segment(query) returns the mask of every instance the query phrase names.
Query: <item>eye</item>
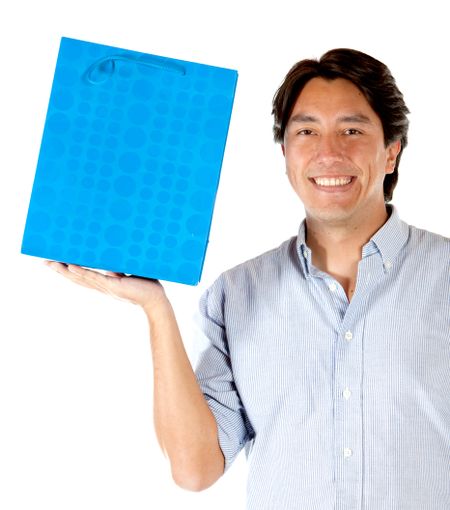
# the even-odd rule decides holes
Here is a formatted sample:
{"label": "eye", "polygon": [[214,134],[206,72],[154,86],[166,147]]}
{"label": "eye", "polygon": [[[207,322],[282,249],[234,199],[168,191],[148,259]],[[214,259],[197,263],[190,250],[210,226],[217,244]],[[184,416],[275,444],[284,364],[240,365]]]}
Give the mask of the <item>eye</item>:
{"label": "eye", "polygon": [[297,131],[297,133],[295,134],[299,135],[308,136],[313,134],[313,131],[309,129],[304,129]]}
{"label": "eye", "polygon": [[344,131],[344,134],[349,135],[356,135],[361,134],[361,131],[358,130],[353,128],[349,128]]}

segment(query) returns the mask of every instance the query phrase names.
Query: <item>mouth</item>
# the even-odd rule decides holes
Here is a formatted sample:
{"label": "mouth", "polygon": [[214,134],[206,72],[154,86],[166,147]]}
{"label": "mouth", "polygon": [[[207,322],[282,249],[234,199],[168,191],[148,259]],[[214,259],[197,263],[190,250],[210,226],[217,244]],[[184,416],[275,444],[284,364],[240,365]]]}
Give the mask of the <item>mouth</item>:
{"label": "mouth", "polygon": [[355,176],[347,176],[343,176],[327,177],[316,177],[308,179],[315,185],[316,189],[317,188],[324,191],[336,192],[337,191],[344,191],[349,190],[356,178]]}

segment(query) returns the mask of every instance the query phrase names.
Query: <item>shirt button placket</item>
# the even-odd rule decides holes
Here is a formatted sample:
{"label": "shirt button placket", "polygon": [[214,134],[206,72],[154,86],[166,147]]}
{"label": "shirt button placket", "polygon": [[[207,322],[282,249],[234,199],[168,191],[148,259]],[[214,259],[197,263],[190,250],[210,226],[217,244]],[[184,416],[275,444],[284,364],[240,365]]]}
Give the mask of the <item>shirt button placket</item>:
{"label": "shirt button placket", "polygon": [[336,372],[335,382],[336,386],[336,426],[336,437],[335,450],[337,457],[336,471],[337,491],[338,498],[336,510],[356,510],[360,503],[361,487],[361,458],[360,454],[361,444],[361,408],[357,388],[359,387],[362,367],[361,368],[362,345],[359,341],[359,329],[357,324],[352,322],[348,316],[339,335],[340,341],[337,345]]}
{"label": "shirt button placket", "polygon": [[349,448],[344,448],[343,452],[343,456],[346,458],[351,457],[353,455],[353,451]]}

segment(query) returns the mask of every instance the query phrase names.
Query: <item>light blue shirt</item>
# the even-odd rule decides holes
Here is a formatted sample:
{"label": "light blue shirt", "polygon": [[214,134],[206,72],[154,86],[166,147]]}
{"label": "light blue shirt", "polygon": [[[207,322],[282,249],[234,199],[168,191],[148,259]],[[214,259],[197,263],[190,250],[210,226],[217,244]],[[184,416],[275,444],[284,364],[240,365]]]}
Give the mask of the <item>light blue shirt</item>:
{"label": "light blue shirt", "polygon": [[395,208],[389,207],[390,218],[364,247],[358,269],[356,289],[350,304],[339,282],[311,265],[311,251],[305,243],[305,222],[301,225],[298,235],[277,248],[225,272],[203,296],[200,305],[203,329],[209,341],[199,360],[196,372],[201,388],[217,420],[220,443],[228,468],[245,445],[249,463],[247,509],[255,510],[450,510],[450,239],[407,225],[400,220]]}

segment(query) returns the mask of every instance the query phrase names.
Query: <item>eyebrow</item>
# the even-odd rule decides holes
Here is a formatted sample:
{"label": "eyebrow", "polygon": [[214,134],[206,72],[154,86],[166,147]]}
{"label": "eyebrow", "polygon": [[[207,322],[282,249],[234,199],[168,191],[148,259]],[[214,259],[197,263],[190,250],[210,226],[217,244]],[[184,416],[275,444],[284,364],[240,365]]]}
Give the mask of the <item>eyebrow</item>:
{"label": "eyebrow", "polygon": [[[347,122],[365,124],[372,124],[371,119],[365,115],[360,113],[354,113],[356,114],[346,115],[337,118],[337,122]],[[299,113],[294,115],[289,119],[289,123],[295,122],[302,123],[306,123],[310,122],[315,123],[319,123],[319,119],[309,114],[303,113]]]}

